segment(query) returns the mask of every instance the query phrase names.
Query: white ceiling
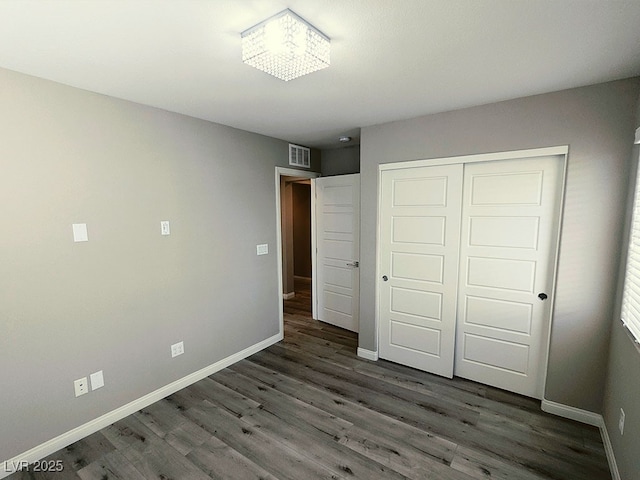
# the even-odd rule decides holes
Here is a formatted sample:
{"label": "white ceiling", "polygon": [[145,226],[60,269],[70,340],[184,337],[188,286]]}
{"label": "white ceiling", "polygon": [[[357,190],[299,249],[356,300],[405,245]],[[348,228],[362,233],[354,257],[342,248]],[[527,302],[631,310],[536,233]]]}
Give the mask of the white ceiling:
{"label": "white ceiling", "polygon": [[[345,133],[357,137],[360,127],[454,109],[640,75],[640,0],[288,0],[0,0],[0,66],[73,86],[169,110],[314,147],[327,148],[338,147],[337,137]],[[240,32],[288,7],[312,23],[332,39],[331,67],[286,83],[241,63]]]}

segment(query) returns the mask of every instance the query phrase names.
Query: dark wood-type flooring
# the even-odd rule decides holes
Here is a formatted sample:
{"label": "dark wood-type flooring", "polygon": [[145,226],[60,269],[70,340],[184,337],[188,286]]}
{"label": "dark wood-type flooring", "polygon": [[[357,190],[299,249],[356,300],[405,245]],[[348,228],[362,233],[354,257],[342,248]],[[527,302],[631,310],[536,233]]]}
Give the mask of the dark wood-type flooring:
{"label": "dark wood-type flooring", "polygon": [[611,478],[598,429],[542,413],[538,401],[461,379],[448,380],[385,361],[372,362],[356,357],[357,335],[310,319],[309,287],[302,285],[292,300],[285,302],[285,340],[158,402],[48,457],[48,460],[62,460],[65,471],[48,475],[23,472],[10,475],[11,480],[31,478],[74,479],[272,479],[424,479],[457,480],[481,479],[538,480],[595,480]]}

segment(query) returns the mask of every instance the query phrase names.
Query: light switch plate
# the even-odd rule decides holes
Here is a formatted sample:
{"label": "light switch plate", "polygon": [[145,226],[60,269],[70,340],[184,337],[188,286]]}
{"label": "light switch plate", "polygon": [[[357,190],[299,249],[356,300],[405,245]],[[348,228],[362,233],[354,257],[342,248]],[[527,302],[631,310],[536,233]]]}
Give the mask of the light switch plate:
{"label": "light switch plate", "polygon": [[256,250],[257,248],[257,255],[264,255],[268,254],[268,244],[259,244],[261,245],[257,245]]}
{"label": "light switch plate", "polygon": [[169,221],[161,221],[161,235],[170,235],[170,225]]}
{"label": "light switch plate", "polygon": [[91,387],[91,391],[95,390],[104,386],[103,370],[97,372],[90,375]]}
{"label": "light switch plate", "polygon": [[74,242],[84,242],[88,241],[88,236],[87,225],[84,223],[80,224],[72,224]]}

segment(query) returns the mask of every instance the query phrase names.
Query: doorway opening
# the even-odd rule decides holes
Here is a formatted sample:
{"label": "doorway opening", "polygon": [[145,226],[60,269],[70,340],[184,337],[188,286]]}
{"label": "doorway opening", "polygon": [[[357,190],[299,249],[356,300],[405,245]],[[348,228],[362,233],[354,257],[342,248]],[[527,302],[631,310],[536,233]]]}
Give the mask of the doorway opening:
{"label": "doorway opening", "polygon": [[319,177],[320,174],[292,169],[276,167],[276,195],[278,218],[277,233],[279,308],[281,337],[284,337],[284,317],[285,301],[287,305],[287,313],[293,314],[297,313],[312,316],[312,289],[314,267],[312,254],[315,243],[313,239],[313,209],[311,179]]}
{"label": "doorway opening", "polygon": [[285,313],[311,315],[312,311],[311,294],[312,276],[311,223],[311,183],[310,179],[283,177],[284,187],[282,216],[283,258],[283,296]]}

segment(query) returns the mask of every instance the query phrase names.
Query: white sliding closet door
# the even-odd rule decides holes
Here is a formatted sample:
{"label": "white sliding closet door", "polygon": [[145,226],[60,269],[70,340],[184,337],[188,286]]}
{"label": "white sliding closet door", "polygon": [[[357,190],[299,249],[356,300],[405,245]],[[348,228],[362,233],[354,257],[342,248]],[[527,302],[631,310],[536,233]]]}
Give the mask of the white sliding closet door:
{"label": "white sliding closet door", "polygon": [[457,165],[390,170],[381,172],[380,274],[380,331],[379,354],[382,358],[452,378],[455,335],[456,292],[458,283],[458,258],[463,166]]}
{"label": "white sliding closet door", "polygon": [[482,161],[461,159],[460,164],[448,160],[444,165],[385,168],[380,170],[379,237],[379,354],[382,358],[448,377],[456,375],[536,398],[542,398],[555,276],[565,154],[554,154],[522,157],[497,154],[498,159],[482,157]]}
{"label": "white sliding closet door", "polygon": [[529,159],[465,164],[465,173],[460,262],[460,276],[455,368],[456,375],[536,398],[542,398],[543,376],[556,258],[558,222],[562,187],[562,161],[556,156]]}

